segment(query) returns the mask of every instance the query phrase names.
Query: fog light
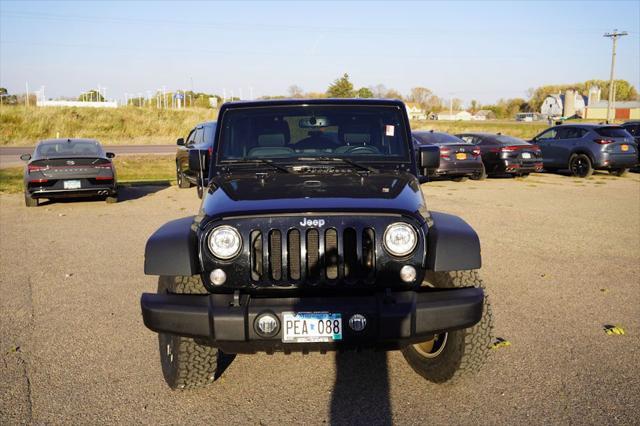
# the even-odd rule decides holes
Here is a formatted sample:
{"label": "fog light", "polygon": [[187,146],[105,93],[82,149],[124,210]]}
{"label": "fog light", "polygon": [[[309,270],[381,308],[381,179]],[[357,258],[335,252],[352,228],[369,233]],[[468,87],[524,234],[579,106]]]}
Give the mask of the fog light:
{"label": "fog light", "polygon": [[226,279],[226,273],[221,269],[216,269],[210,272],[210,279],[213,285],[221,285],[225,283]]}
{"label": "fog light", "polygon": [[408,283],[415,281],[416,277],[416,270],[413,266],[409,265],[406,265],[401,268],[400,273],[401,280]]}
{"label": "fog light", "polygon": [[351,329],[357,332],[364,330],[366,326],[367,321],[365,316],[360,314],[355,314],[350,317],[349,321],[349,325]]}
{"label": "fog light", "polygon": [[256,318],[255,322],[255,326],[256,332],[260,335],[264,337],[270,337],[274,336],[278,333],[279,329],[279,323],[278,319],[274,314],[270,313],[263,313]]}

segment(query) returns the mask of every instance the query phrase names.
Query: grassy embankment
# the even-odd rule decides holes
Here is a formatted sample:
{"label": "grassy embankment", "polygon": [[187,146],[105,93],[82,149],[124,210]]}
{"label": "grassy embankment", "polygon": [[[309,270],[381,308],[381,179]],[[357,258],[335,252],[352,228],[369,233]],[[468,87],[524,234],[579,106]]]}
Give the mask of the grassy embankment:
{"label": "grassy embankment", "polygon": [[[115,157],[114,162],[117,170],[118,182],[121,184],[142,184],[146,182],[155,182],[174,183],[175,179],[175,173],[174,164],[171,156],[163,155],[146,155],[142,156],[131,156]],[[0,193],[15,193],[22,192],[23,188],[23,167],[13,167],[0,169]]]}
{"label": "grassy embankment", "polygon": [[[55,137],[85,137],[97,139],[106,145],[131,144],[173,144],[178,136],[186,136],[188,131],[198,122],[217,119],[217,110],[203,109],[165,110],[132,107],[111,109],[75,108],[44,108],[16,106],[10,107],[5,106],[0,108],[0,146],[31,146],[38,140]],[[432,129],[451,133],[470,132],[499,132],[527,139],[532,137],[547,126],[546,122],[528,123],[509,121],[469,121],[465,122],[437,121],[411,122],[414,129]]]}
{"label": "grassy embankment", "polygon": [[33,146],[38,140],[58,137],[83,137],[96,139],[105,145],[132,144],[173,144],[177,137],[186,136],[189,130],[197,123],[217,119],[217,110],[199,108],[180,110],[163,110],[131,107],[111,109],[101,108],[65,108],[47,107],[43,108],[18,106],[2,106],[0,110],[0,146]]}

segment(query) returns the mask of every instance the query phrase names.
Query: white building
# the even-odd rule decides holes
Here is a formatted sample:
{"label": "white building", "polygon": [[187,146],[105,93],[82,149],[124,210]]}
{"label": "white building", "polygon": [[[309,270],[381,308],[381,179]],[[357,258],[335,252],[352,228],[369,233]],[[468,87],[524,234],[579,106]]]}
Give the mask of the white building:
{"label": "white building", "polygon": [[545,116],[560,117],[571,117],[575,116],[584,117],[586,104],[585,99],[579,92],[572,90],[567,90],[565,94],[553,94],[546,97],[542,103],[540,112]]}
{"label": "white building", "polygon": [[459,121],[469,121],[473,119],[472,114],[467,111],[454,111],[450,114],[449,112],[444,112],[438,113],[437,118],[438,120]]}
{"label": "white building", "polygon": [[407,113],[409,117],[410,120],[425,120],[427,119],[427,115],[425,111],[416,103],[410,102],[406,102],[405,104],[407,109]]}

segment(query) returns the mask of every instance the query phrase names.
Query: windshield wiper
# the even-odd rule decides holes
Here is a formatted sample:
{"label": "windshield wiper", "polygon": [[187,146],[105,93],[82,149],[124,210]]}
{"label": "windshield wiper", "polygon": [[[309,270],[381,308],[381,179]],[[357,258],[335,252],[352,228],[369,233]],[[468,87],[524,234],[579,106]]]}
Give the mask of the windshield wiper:
{"label": "windshield wiper", "polygon": [[378,173],[379,171],[372,167],[359,163],[348,158],[338,157],[320,156],[318,157],[310,157],[310,158],[319,160],[324,161],[340,161],[350,165],[361,170],[373,173]]}
{"label": "windshield wiper", "polygon": [[286,173],[291,173],[288,169],[284,167],[279,165],[272,160],[264,159],[246,159],[242,158],[244,159],[230,161],[233,163],[252,163],[265,164],[270,166],[273,168]]}

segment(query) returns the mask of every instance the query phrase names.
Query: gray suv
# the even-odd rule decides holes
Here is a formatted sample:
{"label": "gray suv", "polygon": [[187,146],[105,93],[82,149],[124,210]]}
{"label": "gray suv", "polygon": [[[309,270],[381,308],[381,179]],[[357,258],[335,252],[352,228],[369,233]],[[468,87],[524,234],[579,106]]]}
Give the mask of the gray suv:
{"label": "gray suv", "polygon": [[568,168],[573,175],[579,177],[589,177],[595,169],[606,170],[615,175],[621,176],[638,163],[638,147],[633,138],[624,128],[613,125],[581,124],[553,126],[531,140],[541,149],[545,169],[550,171]]}

